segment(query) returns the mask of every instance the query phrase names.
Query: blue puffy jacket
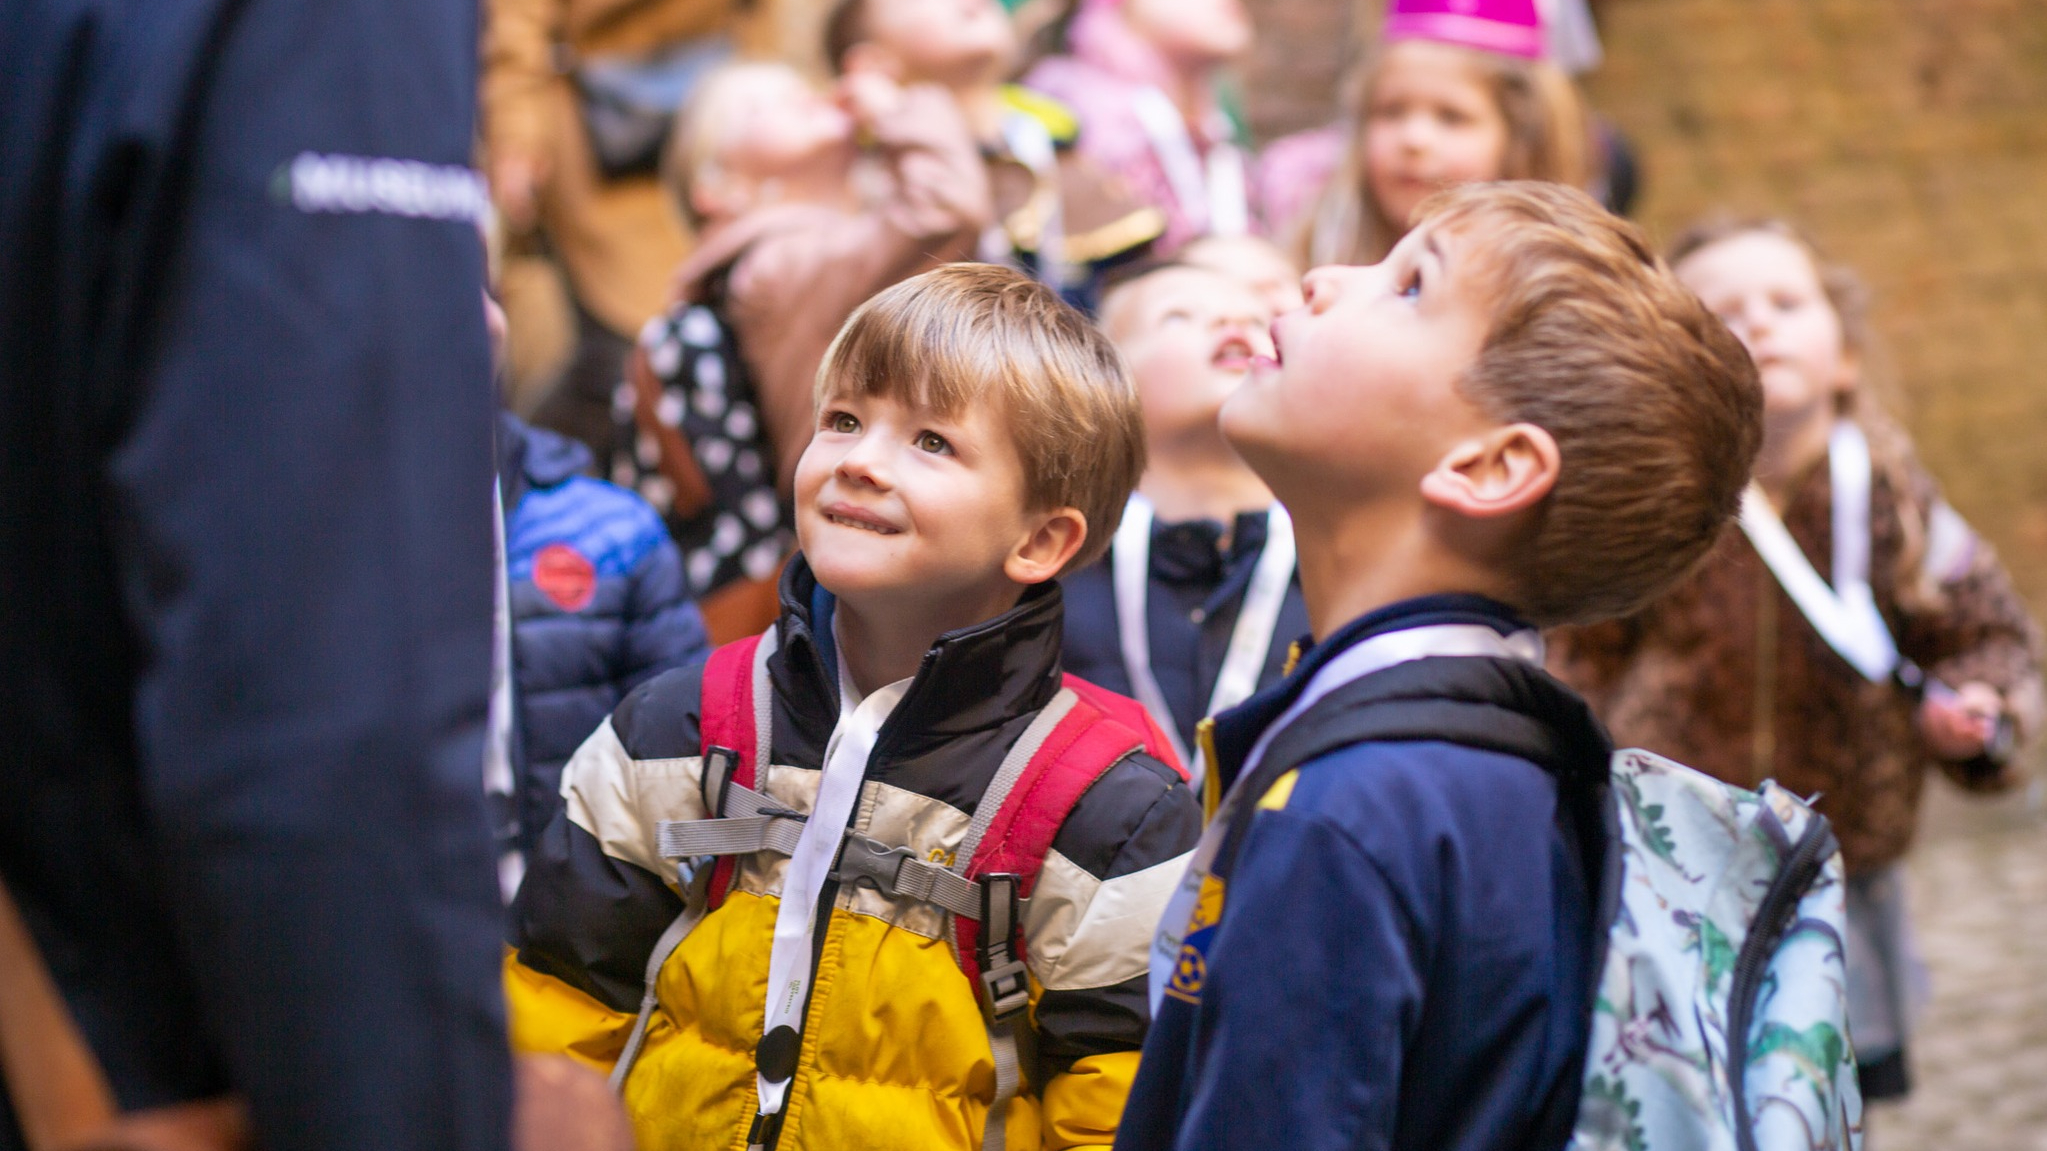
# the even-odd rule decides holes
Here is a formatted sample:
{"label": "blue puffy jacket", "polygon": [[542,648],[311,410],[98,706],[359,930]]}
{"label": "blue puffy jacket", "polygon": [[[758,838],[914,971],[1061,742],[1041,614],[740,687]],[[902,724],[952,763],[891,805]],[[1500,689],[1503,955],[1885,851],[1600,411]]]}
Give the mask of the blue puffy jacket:
{"label": "blue puffy jacket", "polygon": [[520,836],[522,844],[545,825],[557,803],[561,769],[568,758],[632,687],[657,673],[702,659],[710,651],[702,617],[687,595],[680,553],[654,509],[641,496],[585,474],[593,461],[582,444],[503,415],[500,432],[500,476],[506,513],[506,548],[512,622]]}

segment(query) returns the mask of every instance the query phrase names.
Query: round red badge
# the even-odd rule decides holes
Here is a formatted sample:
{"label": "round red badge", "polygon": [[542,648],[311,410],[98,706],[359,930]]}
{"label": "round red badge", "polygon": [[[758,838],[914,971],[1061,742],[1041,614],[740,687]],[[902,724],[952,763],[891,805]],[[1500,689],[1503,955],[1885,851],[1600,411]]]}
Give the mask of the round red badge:
{"label": "round red badge", "polygon": [[596,573],[590,560],[569,545],[557,543],[543,548],[535,557],[532,576],[535,586],[555,604],[565,611],[576,612],[587,606],[595,596]]}

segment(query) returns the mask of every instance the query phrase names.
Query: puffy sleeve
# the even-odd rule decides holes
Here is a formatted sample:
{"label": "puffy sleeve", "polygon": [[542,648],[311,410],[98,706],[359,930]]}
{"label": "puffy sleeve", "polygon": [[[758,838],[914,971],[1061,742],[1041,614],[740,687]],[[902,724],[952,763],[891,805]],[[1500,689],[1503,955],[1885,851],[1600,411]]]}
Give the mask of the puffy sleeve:
{"label": "puffy sleeve", "polygon": [[1035,888],[1025,923],[1029,966],[1038,991],[1034,1009],[1041,1063],[1049,1075],[1042,1091],[1044,1146],[1055,1149],[1109,1145],[1113,1141],[1150,1021],[1147,993],[1148,958],[1152,936],[1200,832],[1199,803],[1176,772],[1138,755],[1113,768],[1085,794],[1056,838]]}

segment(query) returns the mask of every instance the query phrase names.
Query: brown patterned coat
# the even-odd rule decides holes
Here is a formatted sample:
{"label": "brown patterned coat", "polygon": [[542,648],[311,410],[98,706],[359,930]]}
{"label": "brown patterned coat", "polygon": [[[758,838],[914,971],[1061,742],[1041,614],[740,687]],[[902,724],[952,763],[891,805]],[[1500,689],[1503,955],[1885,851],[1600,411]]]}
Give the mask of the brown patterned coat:
{"label": "brown patterned coat", "polygon": [[[1911,844],[1926,768],[1936,762],[1918,737],[1912,700],[1898,688],[1868,682],[1826,644],[1784,592],[1740,530],[1731,527],[1703,564],[1671,593],[1631,619],[1559,631],[1551,637],[1551,669],[1585,695],[1622,746],[1642,746],[1744,787],[1771,777],[1801,795],[1819,794],[1819,808],[1835,825],[1850,874],[1867,872],[1899,859]],[[1876,600],[1903,654],[1948,685],[1980,680],[2000,690],[2023,738],[2038,730],[2042,711],[2039,631],[1991,549],[1949,508],[1900,435],[1873,427],[1871,582]],[[1823,460],[1797,483],[1783,518],[1821,577],[1832,577],[1831,481]],[[1959,783],[1976,790],[2001,790],[2019,781],[2016,763],[1987,778],[1972,778],[1956,764],[1940,764]]]}

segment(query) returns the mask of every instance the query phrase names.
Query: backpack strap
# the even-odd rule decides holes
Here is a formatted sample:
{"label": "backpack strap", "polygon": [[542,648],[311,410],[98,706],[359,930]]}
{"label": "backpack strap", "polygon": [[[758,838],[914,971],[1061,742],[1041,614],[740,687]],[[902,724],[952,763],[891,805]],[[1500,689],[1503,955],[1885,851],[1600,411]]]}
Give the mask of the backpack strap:
{"label": "backpack strap", "polygon": [[[773,630],[715,648],[703,669],[700,688],[699,722],[704,762],[701,782],[706,810],[715,816],[735,791],[755,796],[752,786],[769,747],[771,694],[766,687],[766,662],[777,646],[778,633]],[[723,902],[736,861],[729,855],[717,857],[713,869],[697,866],[695,855],[662,853],[664,858],[677,860],[677,874],[684,908],[658,939],[649,954],[643,977],[643,993],[637,1016],[608,1079],[613,1090],[622,1094],[623,1086],[638,1058],[657,1003],[657,978],[668,958],[711,909]],[[665,842],[670,824],[657,824],[657,836]],[[715,824],[725,821],[713,819],[690,823]]]}
{"label": "backpack strap", "polygon": [[[1021,913],[1058,831],[1086,791],[1114,765],[1152,743],[1109,712],[1138,706],[1069,676],[1063,687],[1014,744],[976,807],[975,816],[955,857],[954,868],[977,884],[981,908],[977,917],[954,916],[952,925],[959,962],[983,1007],[995,1066],[996,1092],[983,1129],[982,1151],[1002,1151],[1009,1103],[1019,1092],[1022,1080],[1016,1023],[1030,1005]],[[1165,743],[1155,726],[1147,724],[1150,735]]]}
{"label": "backpack strap", "polygon": [[1068,672],[1063,677],[1063,685],[1116,721],[1142,737],[1146,753],[1177,772],[1183,780],[1191,779],[1186,765],[1181,762],[1172,740],[1158,724],[1148,709],[1134,699],[1111,692]]}
{"label": "backpack strap", "polygon": [[[1249,797],[1263,795],[1287,772],[1333,751],[1363,742],[1443,742],[1516,756],[1536,763],[1554,776],[1577,821],[1582,842],[1590,846],[1606,842],[1604,816],[1611,749],[1601,732],[1598,748],[1585,747],[1557,727],[1506,701],[1523,699],[1529,687],[1523,676],[1547,677],[1510,660],[1473,657],[1419,659],[1381,671],[1338,689],[1274,737],[1253,775],[1239,783]],[[1255,803],[1241,804],[1217,853],[1216,871],[1228,873],[1256,811]],[[1588,875],[1599,876],[1606,861],[1594,858]]]}
{"label": "backpack strap", "polygon": [[[707,660],[701,677],[700,726],[704,764],[701,781],[706,812],[714,820],[722,816],[731,800],[733,784],[750,792],[756,790],[770,749],[772,725],[772,692],[769,686],[767,662],[778,645],[778,632],[772,627],[762,635],[736,641],[716,649]],[[711,909],[721,905],[729,888],[736,861],[734,855],[719,853],[706,893]],[[690,854],[714,854],[704,850]]]}
{"label": "backpack strap", "polygon": [[[1000,1151],[1007,1105],[1022,1085],[1015,1024],[1029,1006],[1029,981],[1024,961],[1023,914],[1057,832],[1085,792],[1116,763],[1141,750],[1160,747],[1171,764],[1169,745],[1136,705],[1071,677],[1013,744],[976,806],[975,815],[950,867],[937,867],[909,850],[846,831],[830,878],[929,903],[948,911],[957,959],[985,1012],[996,1069],[996,1095],[984,1133],[983,1151]],[[723,901],[737,856],[764,851],[792,854],[804,817],[780,807],[757,788],[769,741],[770,700],[765,661],[774,648],[773,633],[714,651],[702,675],[703,784],[708,818],[657,824],[659,854],[685,868],[706,855],[717,859],[707,882],[697,876],[707,898],[685,900],[690,908],[713,908]],[[666,957],[704,912],[684,912],[650,957],[639,1035],[651,1010],[654,980]],[[620,1085],[640,1043],[630,1041],[613,1079]]]}

